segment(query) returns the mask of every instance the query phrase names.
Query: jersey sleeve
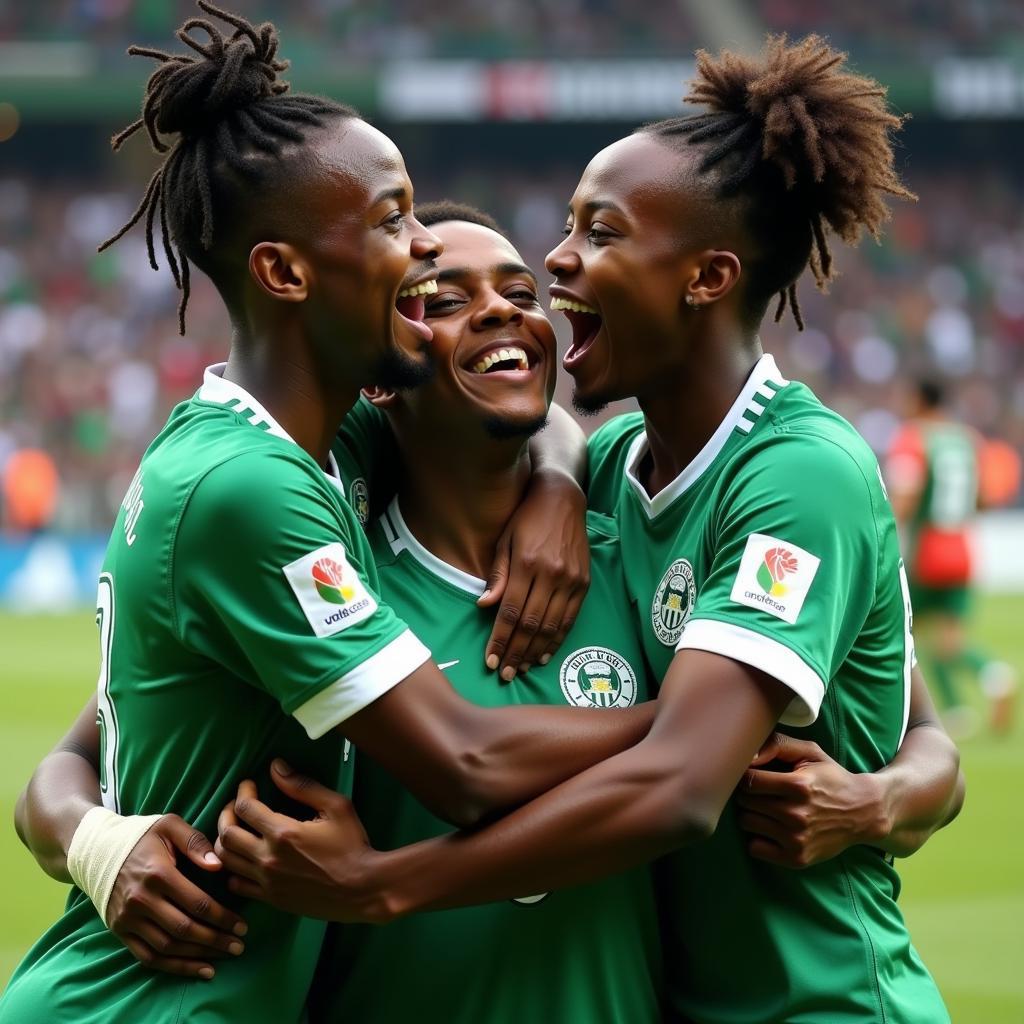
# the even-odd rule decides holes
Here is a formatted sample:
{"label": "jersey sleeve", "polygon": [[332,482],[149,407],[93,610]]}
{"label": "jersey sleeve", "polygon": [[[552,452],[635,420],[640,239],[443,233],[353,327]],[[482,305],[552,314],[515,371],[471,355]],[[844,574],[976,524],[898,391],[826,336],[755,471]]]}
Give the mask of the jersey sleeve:
{"label": "jersey sleeve", "polygon": [[801,727],[815,721],[829,682],[847,656],[873,605],[878,569],[877,503],[883,500],[880,481],[867,478],[859,463],[842,448],[827,440],[791,436],[754,454],[735,474],[724,493],[715,521],[712,567],[676,648],[710,650],[771,674],[793,691],[793,699],[780,721]]}
{"label": "jersey sleeve", "polygon": [[401,460],[391,427],[386,414],[361,395],[342,422],[333,446],[334,453],[343,467],[350,467],[350,475],[361,477],[366,484],[368,507],[365,521],[373,521],[385,510],[397,491],[397,475]]}
{"label": "jersey sleeve", "polygon": [[643,417],[641,413],[627,413],[613,418],[597,429],[590,437],[587,444],[587,479],[588,507],[607,516],[614,514],[619,495],[626,461],[632,443],[643,430]]}
{"label": "jersey sleeve", "polygon": [[430,653],[388,606],[381,602],[367,543],[354,518],[330,492],[331,483],[287,456],[255,452],[234,457],[207,473],[194,489],[180,519],[172,553],[171,598],[174,621],[182,643],[224,665],[276,699],[286,713],[294,715],[313,739],[322,735],[381,696],[426,661]]}

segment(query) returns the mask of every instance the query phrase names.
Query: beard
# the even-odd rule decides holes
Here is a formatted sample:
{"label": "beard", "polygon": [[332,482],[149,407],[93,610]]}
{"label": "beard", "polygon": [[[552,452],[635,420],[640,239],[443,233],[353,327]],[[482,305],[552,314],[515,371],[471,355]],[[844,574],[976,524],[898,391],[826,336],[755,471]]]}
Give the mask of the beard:
{"label": "beard", "polygon": [[379,359],[373,377],[373,384],[389,390],[407,390],[416,388],[430,380],[436,371],[432,354],[427,350],[427,359],[423,361],[416,359],[394,343]]}
{"label": "beard", "polygon": [[573,408],[577,414],[586,417],[594,416],[602,412],[609,405],[609,400],[598,396],[589,397],[581,395],[578,389],[574,388],[571,400]]}
{"label": "beard", "polygon": [[488,418],[484,423],[484,427],[489,437],[495,440],[526,439],[531,438],[545,427],[549,416],[545,413],[539,416],[529,419],[518,419],[496,416]]}

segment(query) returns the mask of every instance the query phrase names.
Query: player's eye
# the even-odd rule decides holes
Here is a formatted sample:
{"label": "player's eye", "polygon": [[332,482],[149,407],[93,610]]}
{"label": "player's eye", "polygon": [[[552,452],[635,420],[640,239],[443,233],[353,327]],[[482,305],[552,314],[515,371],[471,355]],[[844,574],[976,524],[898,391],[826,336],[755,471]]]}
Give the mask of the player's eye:
{"label": "player's eye", "polygon": [[429,301],[425,304],[425,316],[438,315],[442,315],[448,312],[454,311],[464,305],[465,301],[460,295],[448,294],[437,294],[431,297]]}
{"label": "player's eye", "polygon": [[405,214],[401,210],[397,210],[384,220],[383,224],[388,230],[396,232],[400,230],[405,220]]}
{"label": "player's eye", "polygon": [[529,288],[525,287],[520,287],[505,293],[505,298],[511,301],[521,304],[536,304],[539,300],[536,292]]}

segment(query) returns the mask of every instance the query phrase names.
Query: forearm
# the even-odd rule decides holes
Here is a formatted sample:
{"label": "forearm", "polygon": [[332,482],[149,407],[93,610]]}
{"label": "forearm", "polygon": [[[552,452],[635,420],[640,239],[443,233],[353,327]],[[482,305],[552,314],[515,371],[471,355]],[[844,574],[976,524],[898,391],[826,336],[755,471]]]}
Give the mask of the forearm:
{"label": "forearm", "polygon": [[468,794],[473,805],[470,821],[475,824],[486,818],[519,806],[586,769],[635,745],[648,733],[656,713],[656,702],[651,701],[626,709],[588,709],[524,706],[476,711],[473,726],[466,729],[478,738],[462,766]]}
{"label": "forearm", "polygon": [[909,730],[899,752],[891,764],[876,774],[880,787],[874,835],[864,840],[896,856],[905,857],[915,853],[933,833],[954,819],[962,807],[964,796],[964,779],[959,770],[959,754],[954,744],[940,727],[921,725]]}
{"label": "forearm", "polygon": [[664,771],[665,758],[652,745],[642,744],[593,767],[481,831],[443,836],[376,856],[367,888],[370,918],[385,921],[408,913],[495,901],[575,885],[643,863],[681,845],[708,835],[716,815],[707,812],[686,788],[685,775]]}
{"label": "forearm", "polygon": [[57,750],[46,757],[33,775],[16,808],[16,828],[20,838],[46,873],[60,882],[72,882],[67,869],[67,852],[78,825],[89,810],[102,803],[97,773],[93,765],[79,753],[67,750]]}
{"label": "forearm", "polygon": [[584,480],[586,472],[586,438],[578,423],[560,406],[553,404],[550,409],[548,423],[545,429],[531,439],[529,449],[534,472],[549,469],[566,473],[580,483]]}

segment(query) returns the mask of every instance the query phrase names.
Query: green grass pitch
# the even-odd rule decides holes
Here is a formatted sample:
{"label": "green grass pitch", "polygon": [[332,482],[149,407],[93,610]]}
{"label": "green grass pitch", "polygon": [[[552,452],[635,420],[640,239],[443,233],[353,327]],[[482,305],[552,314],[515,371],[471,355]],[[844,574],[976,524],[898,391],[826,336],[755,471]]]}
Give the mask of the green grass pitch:
{"label": "green grass pitch", "polygon": [[[1024,846],[1024,802],[1019,789],[1024,778],[1024,730],[1019,723],[1013,735],[997,742],[983,735],[962,745],[968,785],[967,802],[962,817],[901,868],[905,886],[901,901],[917,946],[936,978],[957,1024],[1019,1024],[1024,1018],[1024,972],[1020,958],[1024,942]],[[0,927],[0,982],[4,983],[25,951],[61,910],[66,889],[43,875],[20,845],[11,824],[14,803],[33,766],[62,733],[94,687],[96,659],[95,627],[90,614],[46,617],[0,616],[0,650],[3,660],[3,712],[0,737],[4,769],[0,783],[0,861],[5,897]],[[979,608],[975,627],[980,640],[1024,670],[1024,597],[988,597]]]}

